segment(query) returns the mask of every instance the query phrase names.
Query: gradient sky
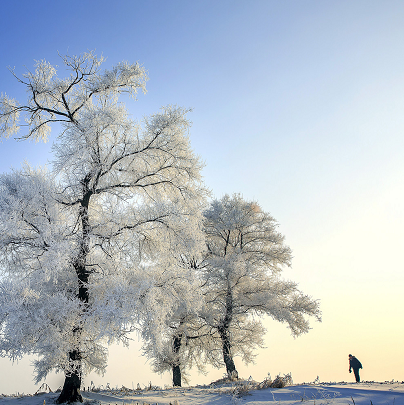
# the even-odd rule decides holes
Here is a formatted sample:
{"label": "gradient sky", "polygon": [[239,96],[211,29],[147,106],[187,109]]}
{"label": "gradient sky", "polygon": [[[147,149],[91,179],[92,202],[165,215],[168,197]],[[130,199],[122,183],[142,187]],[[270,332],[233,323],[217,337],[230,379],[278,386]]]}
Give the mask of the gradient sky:
{"label": "gradient sky", "polygon": [[[313,330],[294,340],[285,326],[266,319],[266,348],[258,352],[256,364],[246,367],[236,357],[236,364],[241,376],[262,380],[266,375],[291,372],[295,382],[312,381],[318,376],[323,381],[354,381],[353,375],[348,374],[348,353],[354,353],[363,363],[363,380],[404,380],[404,268],[402,255],[404,243],[404,5],[403,1],[341,0],[336,1],[178,0],[140,1],[136,0],[36,1],[1,2],[0,22],[0,91],[22,101],[26,93],[7,70],[10,65],[18,75],[33,67],[34,61],[44,59],[59,65],[59,54],[79,54],[90,49],[107,57],[106,68],[124,60],[142,63],[149,73],[148,93],[127,104],[131,114],[139,119],[169,103],[194,109],[188,116],[193,123],[190,134],[193,147],[205,162],[205,181],[215,197],[238,192],[246,199],[254,199],[277,219],[294,256],[292,268],[285,270],[285,277],[298,282],[301,289],[321,301],[324,322],[312,324]],[[84,383],[134,386],[138,383],[170,384],[170,375],[153,375],[139,351],[140,345],[135,337],[131,348],[111,347],[110,367],[104,377],[88,376]],[[52,135],[48,144],[10,140],[0,143],[0,172],[20,167],[24,159],[33,165],[44,165],[50,158]],[[16,364],[0,359],[0,393],[35,392],[29,358]],[[201,377],[194,371],[190,376],[190,384],[205,383],[221,377],[225,370],[221,368]],[[61,375],[47,379],[53,390],[63,382]]]}

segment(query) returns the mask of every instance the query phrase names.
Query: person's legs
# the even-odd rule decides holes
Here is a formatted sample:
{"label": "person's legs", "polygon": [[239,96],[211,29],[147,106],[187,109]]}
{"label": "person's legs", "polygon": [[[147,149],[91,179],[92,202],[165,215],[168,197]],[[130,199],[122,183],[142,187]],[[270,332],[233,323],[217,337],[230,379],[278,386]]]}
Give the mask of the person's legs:
{"label": "person's legs", "polygon": [[354,374],[355,376],[356,382],[360,382],[359,369],[355,368],[356,369],[352,369],[354,370]]}

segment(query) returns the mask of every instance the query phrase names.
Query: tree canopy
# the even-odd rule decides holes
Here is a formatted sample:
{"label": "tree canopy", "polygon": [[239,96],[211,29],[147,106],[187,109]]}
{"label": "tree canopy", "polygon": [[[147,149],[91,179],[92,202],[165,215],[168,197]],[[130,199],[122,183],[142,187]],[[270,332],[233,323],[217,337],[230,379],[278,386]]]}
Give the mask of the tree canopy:
{"label": "tree canopy", "polygon": [[231,196],[227,195],[220,199],[213,200],[208,209],[204,211],[204,227],[206,250],[202,256],[189,261],[199,285],[198,290],[203,302],[201,306],[192,308],[180,307],[166,323],[166,345],[160,350],[149,341],[145,349],[154,362],[155,370],[162,372],[177,367],[185,368],[195,364],[202,368],[208,362],[218,368],[224,365],[229,376],[238,376],[233,356],[241,356],[246,363],[252,362],[254,358],[254,350],[262,345],[262,338],[266,331],[262,324],[262,316],[266,315],[289,326],[293,337],[309,331],[309,316],[321,321],[321,314],[318,302],[300,291],[296,283],[281,279],[282,267],[291,265],[291,250],[284,242],[284,236],[277,231],[278,224],[272,216],[262,210],[256,202],[245,201],[239,194]]}
{"label": "tree canopy", "polygon": [[37,62],[35,72],[27,72],[19,81],[28,91],[28,101],[23,105],[5,95],[0,99],[0,131],[5,136],[14,135],[20,130],[19,119],[24,116],[26,131],[21,138],[47,139],[53,123],[60,123],[62,128],[53,147],[54,159],[52,169],[25,169],[0,176],[0,320],[1,324],[0,353],[16,359],[27,353],[38,354],[39,360],[35,364],[37,379],[43,379],[52,368],[64,372],[66,379],[58,402],[82,400],[79,389],[82,375],[93,369],[102,372],[106,366],[107,352],[105,344],[115,341],[127,342],[127,334],[141,325],[145,302],[157,301],[158,291],[174,280],[173,273],[177,274],[176,257],[202,248],[201,211],[206,193],[200,177],[201,163],[191,150],[187,134],[189,127],[185,109],[169,106],[139,123],[130,120],[118,97],[124,92],[134,96],[140,88],[144,92],[147,78],[144,68],[137,64],[120,63],[111,70],[100,71],[103,59],[89,53],[80,56],[61,57],[70,75],[59,79],[55,68],[45,61]]}

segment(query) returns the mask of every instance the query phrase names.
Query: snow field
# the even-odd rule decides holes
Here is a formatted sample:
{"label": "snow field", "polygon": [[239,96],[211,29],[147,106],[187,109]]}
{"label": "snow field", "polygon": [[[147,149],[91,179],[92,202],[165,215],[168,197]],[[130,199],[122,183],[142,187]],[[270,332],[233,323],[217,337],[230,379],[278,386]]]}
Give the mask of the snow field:
{"label": "snow field", "polygon": [[[388,383],[366,382],[357,384],[353,383],[329,383],[294,385],[279,389],[271,388],[251,390],[239,397],[237,387],[248,385],[247,381],[230,384],[149,390],[104,390],[97,392],[83,391],[84,404],[93,405],[222,405],[262,405],[266,404],[289,405],[305,404],[310,405],[404,405],[404,383],[396,382]],[[15,397],[7,396],[0,397],[0,405],[42,405],[53,404],[58,395],[57,393],[41,393],[36,395]]]}

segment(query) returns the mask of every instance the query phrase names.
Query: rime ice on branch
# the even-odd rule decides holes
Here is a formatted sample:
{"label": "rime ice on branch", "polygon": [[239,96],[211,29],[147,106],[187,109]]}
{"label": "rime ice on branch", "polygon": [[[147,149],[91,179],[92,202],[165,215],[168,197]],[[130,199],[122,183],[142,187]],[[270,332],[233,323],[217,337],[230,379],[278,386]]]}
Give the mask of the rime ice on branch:
{"label": "rime ice on branch", "polygon": [[70,75],[59,79],[55,68],[45,61],[37,62],[35,72],[29,72],[16,79],[28,90],[28,101],[23,105],[3,94],[0,100],[0,130],[4,136],[14,135],[21,129],[18,125],[21,117],[25,119],[23,138],[46,139],[50,133],[52,123],[60,123],[62,128],[55,143],[53,169],[49,171],[28,168],[2,175],[0,179],[0,320],[1,324],[0,351],[3,356],[19,358],[25,354],[37,354],[39,359],[35,364],[37,379],[42,379],[53,369],[65,372],[65,384],[57,402],[82,401],[80,386],[82,375],[92,370],[103,372],[106,366],[107,352],[105,345],[115,341],[127,342],[127,334],[139,325],[145,296],[158,287],[173,282],[172,273],[178,271],[175,257],[202,249],[201,223],[201,208],[206,194],[200,178],[201,163],[190,148],[187,133],[189,126],[185,110],[175,107],[166,107],[140,124],[130,120],[118,99],[123,92],[135,96],[139,89],[145,91],[146,72],[139,64],[121,63],[110,70],[100,71],[103,59],[89,53],[80,56],[61,57]]}

